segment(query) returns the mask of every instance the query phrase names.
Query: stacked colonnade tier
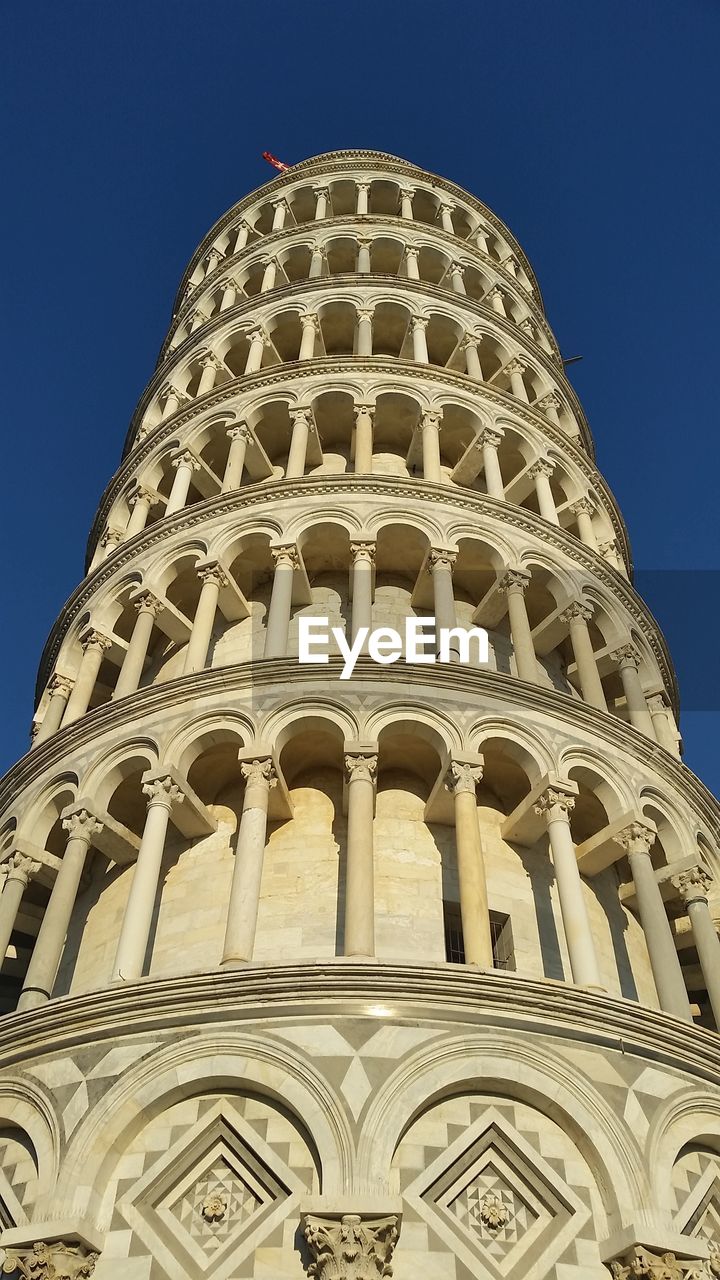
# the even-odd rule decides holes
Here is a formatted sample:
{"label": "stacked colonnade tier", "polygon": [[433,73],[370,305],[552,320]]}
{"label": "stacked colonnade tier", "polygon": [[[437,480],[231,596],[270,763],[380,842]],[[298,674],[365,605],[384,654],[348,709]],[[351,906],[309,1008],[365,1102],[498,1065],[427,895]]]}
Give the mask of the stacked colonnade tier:
{"label": "stacked colonnade tier", "polygon": [[[450,182],[383,153],[348,150],[300,162],[228,211],[199,246],[180,285],[170,327],[90,535],[86,575],[59,616],[41,659],[31,748],[0,783],[2,1006],[0,1025],[0,1208],[5,1274],[158,1280],[367,1279],[371,1277],[522,1280],[720,1276],[720,989],[718,804],[681,761],[676,681],[663,635],[634,587],[627,535],[522,248],[490,209]],[[349,638],[365,627],[403,629],[418,615],[446,628],[485,628],[489,660],[381,665],[363,651],[349,680],[336,641],[326,666],[297,660],[301,619],[324,617]]]}

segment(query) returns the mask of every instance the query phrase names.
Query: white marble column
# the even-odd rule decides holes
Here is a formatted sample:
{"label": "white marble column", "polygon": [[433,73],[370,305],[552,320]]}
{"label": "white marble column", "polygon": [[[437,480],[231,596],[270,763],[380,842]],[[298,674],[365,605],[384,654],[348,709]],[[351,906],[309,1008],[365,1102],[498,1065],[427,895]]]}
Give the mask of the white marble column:
{"label": "white marble column", "polygon": [[373,338],[372,332],[373,312],[371,308],[362,308],[357,310],[357,356],[372,356]]}
{"label": "white marble column", "polygon": [[585,901],[584,892],[569,824],[569,815],[575,803],[573,795],[550,787],[538,800],[534,810],[546,819],[566,942],[573,980],[575,984],[603,990],[596,953]]}
{"label": "white marble column", "polygon": [[598,549],[592,518],[595,506],[589,497],[585,496],[571,505],[570,510],[576,516],[579,536],[582,543],[595,551]]}
{"label": "white marble column", "polygon": [[351,631],[353,642],[362,627],[372,628],[373,568],[375,557],[375,542],[359,541],[350,543],[350,551],[352,559],[352,620]]}
{"label": "white marble column", "polygon": [[192,334],[194,333],[207,322],[209,318],[199,307],[193,314],[190,326],[189,333]]}
{"label": "white marble column", "polygon": [[488,234],[482,227],[479,227],[474,230],[473,234],[477,247],[485,254],[489,255]]}
{"label": "white marble column", "polygon": [[32,744],[34,748],[55,733],[59,728],[62,722],[67,704],[72,691],[74,682],[69,678],[55,673],[51,678],[48,686],[50,697],[48,705],[43,718],[39,725]]}
{"label": "white marble column", "polygon": [[[457,626],[452,576],[453,569],[458,554],[445,549],[431,549],[428,558],[428,567],[432,577],[437,650],[439,652],[440,641],[439,635],[440,629],[451,629]],[[451,638],[449,652],[449,662],[458,662],[460,656],[457,638]]]}
{"label": "white marble column", "polygon": [[419,316],[412,316],[411,321],[412,340],[413,350],[413,358],[417,363],[429,364],[429,358],[426,335],[426,330],[429,322],[427,318]]}
{"label": "white marble column", "polygon": [[423,479],[435,483],[442,483],[440,443],[439,435],[440,431],[441,416],[440,412],[426,411],[422,416],[420,425],[421,429],[423,469]]}
{"label": "white marble column", "polygon": [[263,328],[260,326],[249,331],[248,336],[250,340],[250,346],[244,373],[247,375],[259,371],[262,365],[263,354],[265,348],[268,343],[268,338]]}
{"label": "white marble column", "polygon": [[170,816],[173,806],[184,802],[183,794],[170,776],[154,778],[142,784],[142,791],[148,798],[146,820],[121,928],[112,976],[114,981],[131,981],[141,977],[145,960]]}
{"label": "white marble column", "polygon": [[217,268],[223,260],[223,254],[216,248],[214,248],[209,251],[205,272],[205,277],[211,275]]}
{"label": "white marble column", "polygon": [[370,237],[358,237],[357,273],[362,274],[367,274],[371,272],[371,267],[370,248],[372,241]]}
{"label": "white marble column", "polygon": [[689,1001],[673,936],[651,858],[651,848],[655,838],[655,831],[636,821],[613,838],[625,850],[634,882],[638,911],[645,938],[655,985],[661,1007],[664,1011],[692,1023]]}
{"label": "white marble column", "polygon": [[588,624],[593,615],[592,607],[576,600],[561,615],[563,621],[567,622],[582,694],[584,701],[602,711],[607,711],[607,705],[588,628]]}
{"label": "white marble column", "polygon": [[143,485],[137,484],[128,498],[128,502],[131,512],[125,532],[125,538],[129,539],[141,532],[146,525],[150,511],[156,500],[155,494]]}
{"label": "white marble column", "polygon": [[530,574],[525,571],[511,568],[506,571],[499,584],[499,589],[507,594],[510,629],[517,675],[519,679],[535,683],[538,681],[537,661],[525,601],[525,592],[530,582]]}
{"label": "white marble column", "polygon": [[47,906],[45,910],[23,985],[17,1008],[20,1013],[40,1006],[48,1001],[52,993],[88,852],[94,838],[102,829],[102,825],[86,809],[79,809],[61,822],[69,836]]}
{"label": "white marble column", "polygon": [[246,247],[251,229],[248,223],[242,220],[238,227],[232,253],[235,254],[240,252]]}
{"label": "white marble column", "polygon": [[443,228],[448,234],[455,234],[452,218],[452,214],[456,206],[446,203],[440,206],[441,223]]}
{"label": "white marble column", "polygon": [[312,249],[308,279],[316,279],[322,277],[324,264],[326,255],[324,247],[319,244],[315,244]]}
{"label": "white marble column", "polygon": [[377,755],[345,754],[345,761],[348,783],[347,846],[345,902],[344,956],[373,957],[375,953],[374,930],[374,852],[373,845],[374,789],[373,779],[377,769]]}
{"label": "white marble column", "polygon": [[177,410],[181,401],[187,397],[172,385],[168,385],[160,391],[160,399],[164,401],[162,417],[163,421],[172,416]]}
{"label": "white marble column", "polygon": [[301,329],[301,339],[298,358],[300,361],[309,360],[313,358],[315,350],[316,340],[320,328],[317,315],[313,314],[307,314],[300,317]]}
{"label": "white marble column", "polygon": [[270,790],[278,784],[272,760],[268,757],[261,757],[239,766],[246,784],[239,826],[221,964],[231,966],[248,963],[252,960],[258,913],[266,839],[269,796]]}
{"label": "white marble column", "polygon": [[504,372],[509,376],[511,388],[511,394],[517,399],[525,403],[529,403],[528,394],[522,376],[527,367],[520,359],[514,358],[508,362],[504,368]]}
{"label": "white marble column", "polygon": [[371,474],[373,467],[373,427],[375,408],[368,404],[356,404],[354,408],[355,428],[354,472],[358,474]]}
{"label": "white marble column", "polygon": [[216,562],[199,567],[198,573],[202,586],[196,609],[191,632],[184,659],[183,674],[189,674],[205,668],[215,620],[220,589],[228,584],[228,577],[221,565]]}
{"label": "white marble column", "polygon": [[450,278],[451,287],[454,292],[464,296],[466,292],[463,277],[465,269],[463,265],[457,262],[452,262],[448,271]]}
{"label": "white marble column", "polygon": [[272,202],[273,214],[273,218],[271,230],[274,231],[281,230],[285,227],[286,216],[289,210],[285,198],[280,198]]}
{"label": "white marble column", "polygon": [[405,250],[405,255],[407,279],[420,280],[419,263],[418,264],[419,254],[419,248],[412,246],[407,246]]}
{"label": "white marble column", "polygon": [[223,367],[222,362],[211,352],[202,358],[200,362],[202,372],[197,391],[197,397],[207,394],[214,388],[218,373]]}
{"label": "white marble column", "polygon": [[149,591],[144,591],[140,597],[134,601],[134,606],[138,612],[132,634],[112,697],[116,701],[135,692],[139,687],[156,619],[163,606],[159,600]]}
{"label": "white marble column", "polygon": [[493,286],[482,301],[487,302],[489,301],[494,311],[505,318],[507,314],[504,303],[505,292],[497,286]]}
{"label": "white marble column", "polygon": [[315,220],[321,220],[328,216],[329,187],[314,187],[313,189],[316,199]]}
{"label": "white marble column", "polygon": [[540,515],[546,520],[554,525],[560,526],[549,477],[554,473],[554,465],[549,459],[540,459],[530,467],[528,474],[534,480]]}
{"label": "white marble column", "polygon": [[720,941],[709,909],[708,891],[713,883],[712,875],[702,866],[698,865],[672,878],[673,885],[678,889],[692,927],[692,932],[716,1027],[720,1032]]}
{"label": "white marble column", "polygon": [[235,304],[238,294],[242,293],[241,286],[233,279],[229,279],[224,286],[219,309],[221,313],[231,308]]}
{"label": "white marble column", "polygon": [[362,182],[358,182],[356,185],[357,198],[356,205],[356,212],[358,216],[364,216],[368,214],[369,210],[369,199],[370,183]]}
{"label": "white marble column", "polygon": [[270,604],[268,611],[264,654],[264,658],[278,658],[287,656],[294,573],[299,564],[299,553],[294,545],[270,548],[275,566]]}
{"label": "white marble column", "polygon": [[184,508],[186,504],[193,474],[200,469],[200,463],[189,450],[184,450],[171,459],[171,466],[176,472],[166,506],[165,515],[169,516]]}
{"label": "white marble column", "polygon": [[87,713],[104,656],[111,646],[111,639],[91,628],[81,640],[83,655],[73,688],[67,703],[62,723],[64,728]]}
{"label": "white marble column", "polygon": [[461,344],[465,355],[466,367],[466,371],[468,375],[477,381],[483,381],[483,373],[479,357],[478,350],[479,339],[478,335],[469,333],[465,335]]}
{"label": "white marble column", "polygon": [[41,864],[19,851],[15,851],[6,862],[2,864],[2,868],[7,874],[0,898],[0,968],[3,964],[15,925],[25,889],[40,869]]}
{"label": "white marble column", "polygon": [[633,726],[654,741],[656,737],[653,722],[648,707],[639,674],[640,655],[632,644],[626,644],[611,654],[613,660],[617,662],[623,687],[629,719]]}
{"label": "white marble column", "polygon": [[415,189],[411,187],[400,188],[400,216],[405,219],[409,220],[413,220],[413,206],[412,202],[415,194]]}
{"label": "white marble column", "polygon": [[246,424],[242,423],[230,427],[226,433],[231,442],[222,482],[221,492],[225,493],[235,491],[241,487],[247,448],[253,439],[252,431]]}
{"label": "white marble column", "polygon": [[297,408],[288,412],[292,425],[292,430],[286,470],[286,479],[302,477],[305,473],[306,459],[309,436],[312,426],[312,411],[308,408]]}
{"label": "white marble column", "polygon": [[260,293],[262,294],[271,290],[275,287],[278,267],[277,260],[273,258],[269,258],[265,263],[263,275],[260,288]]}
{"label": "white marble column", "polygon": [[657,740],[664,748],[675,756],[679,756],[678,736],[673,717],[663,692],[656,692],[648,698],[648,708],[650,712]]}
{"label": "white marble column", "polygon": [[482,766],[453,761],[450,766],[445,785],[454,795],[455,835],[463,940],[466,963],[492,969],[494,965],[484,858],[477,815],[476,786],[482,777]]}
{"label": "white marble column", "polygon": [[482,448],[485,481],[488,495],[503,500],[505,496],[503,480],[499,462],[498,449],[502,439],[502,433],[486,428],[481,431],[476,443]]}

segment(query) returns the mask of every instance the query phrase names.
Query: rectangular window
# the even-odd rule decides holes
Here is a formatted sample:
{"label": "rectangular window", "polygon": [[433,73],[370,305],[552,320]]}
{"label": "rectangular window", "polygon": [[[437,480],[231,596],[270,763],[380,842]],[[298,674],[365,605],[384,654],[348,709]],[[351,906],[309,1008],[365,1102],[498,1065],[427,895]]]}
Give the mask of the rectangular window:
{"label": "rectangular window", "polygon": [[[494,967],[508,971],[515,971],[515,961],[510,917],[500,912],[490,911],[490,925]],[[443,905],[445,940],[445,952],[447,963],[466,964],[460,907],[458,903],[444,901]]]}

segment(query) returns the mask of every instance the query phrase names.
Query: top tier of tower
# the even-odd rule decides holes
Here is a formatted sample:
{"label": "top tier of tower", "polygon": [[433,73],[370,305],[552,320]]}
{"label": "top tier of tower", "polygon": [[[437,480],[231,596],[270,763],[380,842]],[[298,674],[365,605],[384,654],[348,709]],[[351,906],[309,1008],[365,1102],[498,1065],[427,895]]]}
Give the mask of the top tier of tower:
{"label": "top tier of tower", "polygon": [[[128,449],[208,384],[201,363],[218,329],[226,329],[230,311],[237,322],[227,342],[222,336],[217,386],[225,380],[310,356],[373,355],[415,360],[472,377],[531,406],[592,458],[592,440],[581,406],[566,377],[558,345],[545,317],[540,291],[527,258],[505,225],[484,205],[457,186],[393,156],[367,151],[342,151],[302,161],[238,203],[217,222],[195,252],[180,284],[169,331],[163,344],[154,377],[135,414],[127,440]],[[370,299],[371,315],[363,314],[350,292],[360,276],[376,290],[392,280],[392,292]],[[319,328],[311,353],[302,315],[311,313]],[[316,289],[331,284],[336,298],[314,306]],[[266,310],[291,293],[292,305]],[[255,351],[251,351],[253,329],[257,335]],[[349,304],[342,310],[342,291]]]}

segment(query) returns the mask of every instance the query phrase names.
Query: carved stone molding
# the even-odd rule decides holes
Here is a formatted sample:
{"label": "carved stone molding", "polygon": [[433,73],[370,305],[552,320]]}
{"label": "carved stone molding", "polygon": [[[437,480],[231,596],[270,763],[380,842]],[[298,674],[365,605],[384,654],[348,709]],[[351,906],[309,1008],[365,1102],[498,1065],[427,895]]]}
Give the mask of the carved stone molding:
{"label": "carved stone molding", "polygon": [[621,1259],[612,1261],[609,1265],[610,1272],[614,1280],[631,1280],[635,1277],[646,1277],[650,1280],[706,1280],[714,1274],[709,1263],[701,1260],[678,1259],[674,1252],[652,1253],[641,1246],[634,1246]]}
{"label": "carved stone molding", "polygon": [[339,1220],[306,1215],[303,1224],[303,1233],[314,1259],[308,1268],[308,1275],[320,1280],[375,1280],[392,1275],[391,1259],[399,1235],[397,1214],[377,1219],[364,1219],[358,1214],[345,1214]]}

